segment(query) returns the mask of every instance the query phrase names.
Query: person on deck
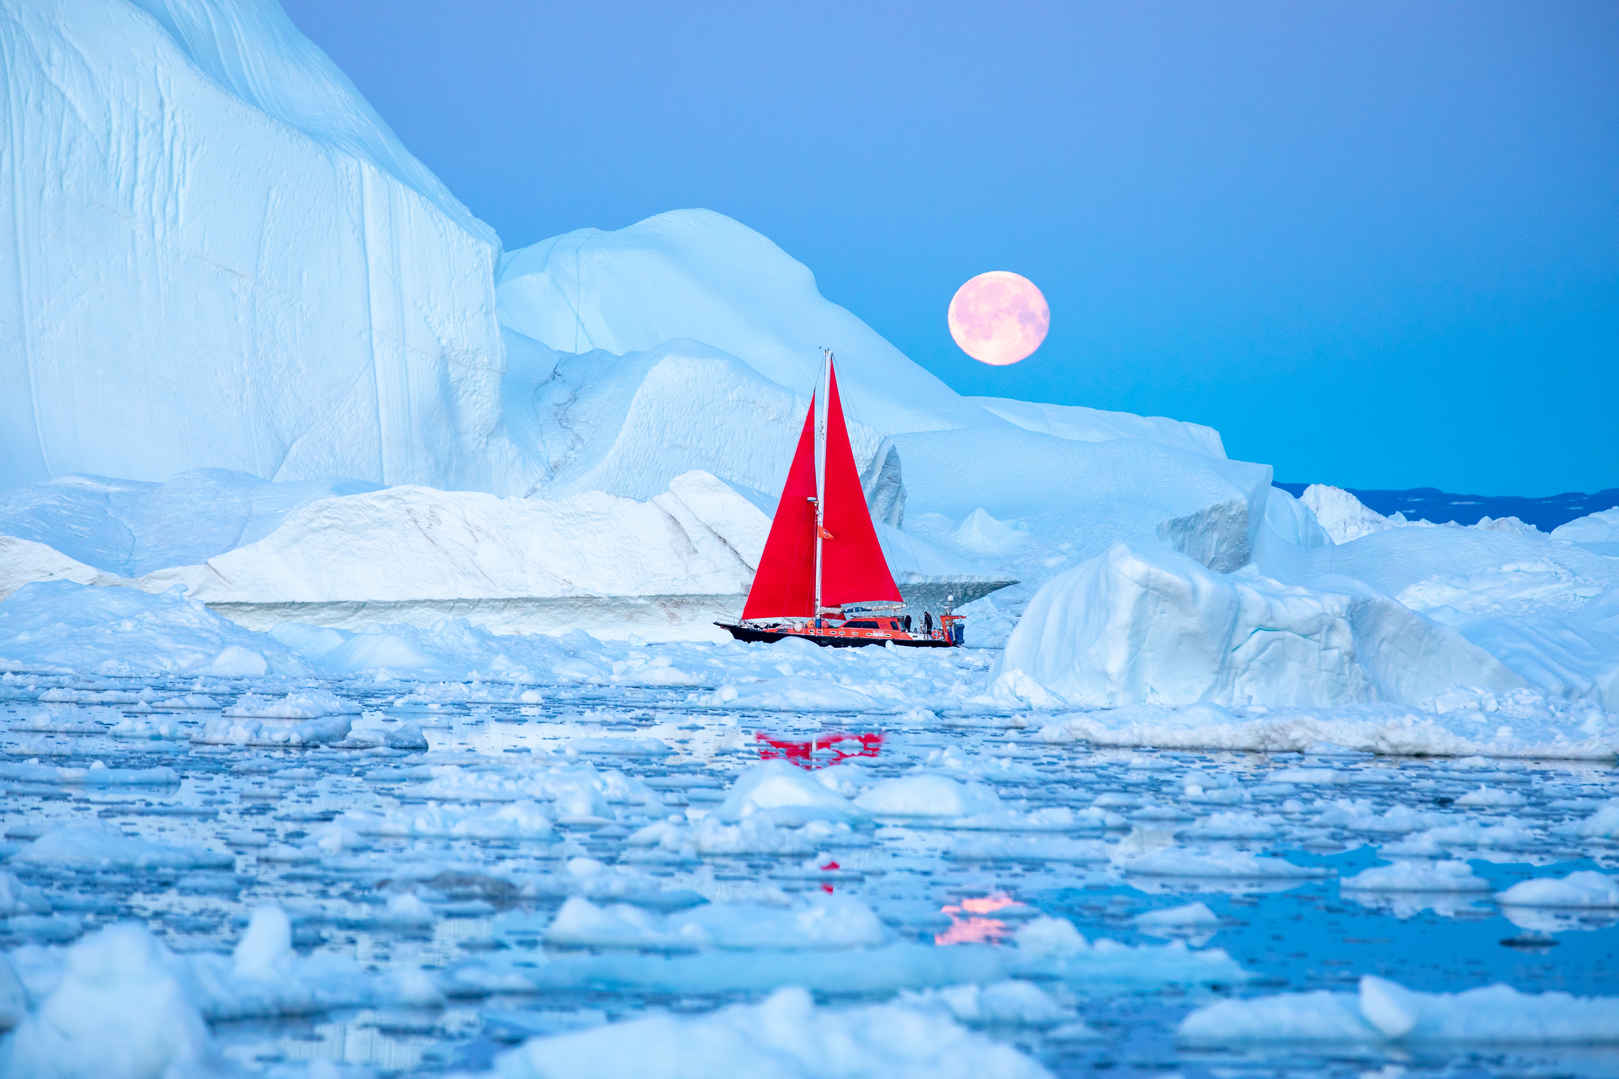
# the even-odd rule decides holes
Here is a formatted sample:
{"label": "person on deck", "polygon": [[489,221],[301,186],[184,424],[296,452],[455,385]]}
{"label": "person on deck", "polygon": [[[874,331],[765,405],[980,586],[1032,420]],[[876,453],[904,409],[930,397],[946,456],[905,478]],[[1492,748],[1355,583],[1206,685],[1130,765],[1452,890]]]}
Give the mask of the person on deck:
{"label": "person on deck", "polygon": [[924,611],[923,620],[924,618],[924,633],[931,636],[933,631],[933,618],[930,611]]}

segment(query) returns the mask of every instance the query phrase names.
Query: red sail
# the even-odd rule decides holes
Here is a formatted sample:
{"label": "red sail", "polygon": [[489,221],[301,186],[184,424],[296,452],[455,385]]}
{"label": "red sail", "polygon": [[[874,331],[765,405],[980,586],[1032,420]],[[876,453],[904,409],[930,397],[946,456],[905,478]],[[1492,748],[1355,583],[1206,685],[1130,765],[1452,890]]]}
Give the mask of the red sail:
{"label": "red sail", "polygon": [[813,422],[815,406],[813,397],[760,561],[742,615],[743,619],[772,618],[805,618],[814,616],[815,532],[815,507],[812,499],[816,496]]}
{"label": "red sail", "polygon": [[824,529],[822,557],[822,603],[828,608],[856,602],[901,602],[901,596],[890,572],[871,521],[844,418],[834,370],[829,370],[828,419],[826,436]]}

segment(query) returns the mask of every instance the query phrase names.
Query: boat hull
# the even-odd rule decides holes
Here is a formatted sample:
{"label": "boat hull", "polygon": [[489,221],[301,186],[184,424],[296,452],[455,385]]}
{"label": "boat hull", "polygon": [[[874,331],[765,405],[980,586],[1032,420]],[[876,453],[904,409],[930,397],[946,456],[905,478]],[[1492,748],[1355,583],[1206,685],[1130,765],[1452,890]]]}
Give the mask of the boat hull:
{"label": "boat hull", "polygon": [[939,635],[929,636],[881,630],[850,630],[834,627],[818,629],[811,627],[760,627],[715,621],[715,625],[728,631],[735,640],[753,643],[773,643],[789,638],[803,639],[825,647],[859,647],[884,644],[903,647],[940,648],[957,647],[956,643],[947,637]]}

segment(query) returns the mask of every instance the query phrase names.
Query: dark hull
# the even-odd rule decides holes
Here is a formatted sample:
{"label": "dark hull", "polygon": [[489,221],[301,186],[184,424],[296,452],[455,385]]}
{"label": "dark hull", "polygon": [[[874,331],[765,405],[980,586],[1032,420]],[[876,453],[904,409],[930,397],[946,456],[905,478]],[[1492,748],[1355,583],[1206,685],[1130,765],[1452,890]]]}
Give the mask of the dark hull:
{"label": "dark hull", "polygon": [[886,644],[904,647],[939,648],[955,647],[955,643],[947,638],[899,635],[881,635],[877,634],[854,636],[832,632],[818,632],[812,629],[796,630],[776,630],[716,622],[715,625],[728,631],[735,640],[753,643],[774,643],[789,637],[804,639],[825,647],[857,647]]}

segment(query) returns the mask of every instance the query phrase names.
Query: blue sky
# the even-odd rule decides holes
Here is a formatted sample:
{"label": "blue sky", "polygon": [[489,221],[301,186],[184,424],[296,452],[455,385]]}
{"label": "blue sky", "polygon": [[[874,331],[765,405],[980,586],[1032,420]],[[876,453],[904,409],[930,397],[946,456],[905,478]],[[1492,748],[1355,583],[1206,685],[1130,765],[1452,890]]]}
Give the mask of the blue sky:
{"label": "blue sky", "polygon": [[[282,0],[293,20],[334,58],[405,141],[512,248],[586,224],[612,229],[672,207],[711,206],[760,230],[815,270],[820,287],[958,390],[1174,416],[1219,427],[1232,456],[1275,464],[1279,479],[1527,495],[1619,485],[1619,3],[1421,2],[954,3],[543,4],[493,0]],[[960,354],[947,333],[944,308],[963,279],[988,268],[1016,269],[1042,286],[1053,312],[1047,344],[1024,364],[991,370]]]}

